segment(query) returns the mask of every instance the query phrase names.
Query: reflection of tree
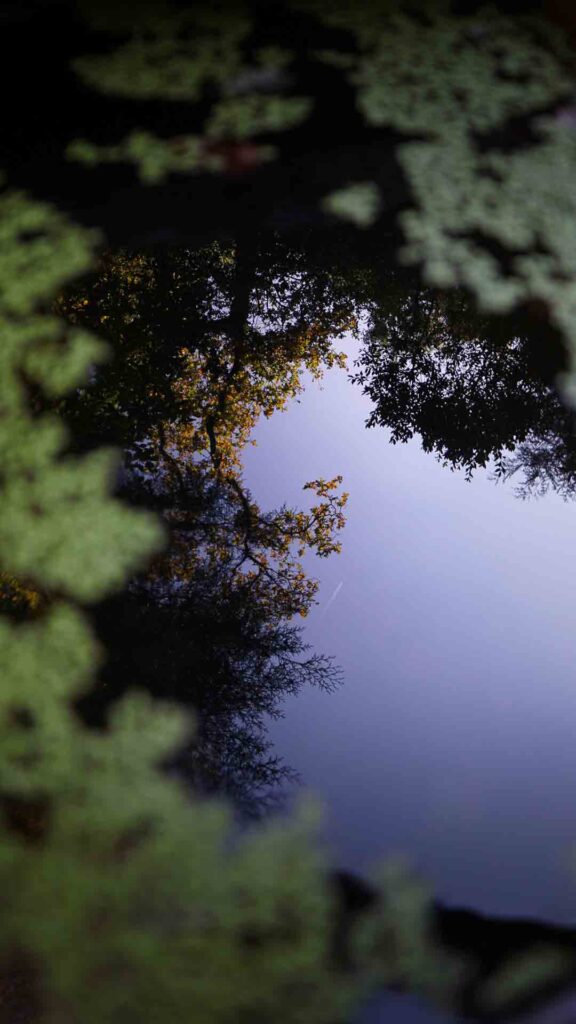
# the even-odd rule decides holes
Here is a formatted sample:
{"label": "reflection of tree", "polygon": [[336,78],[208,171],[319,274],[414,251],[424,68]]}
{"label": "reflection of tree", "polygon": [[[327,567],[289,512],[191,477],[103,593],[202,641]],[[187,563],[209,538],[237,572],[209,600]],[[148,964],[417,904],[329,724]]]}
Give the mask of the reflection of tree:
{"label": "reflection of tree", "polygon": [[91,385],[61,409],[83,446],[109,441],[121,445],[125,454],[120,486],[132,501],[159,510],[170,532],[170,545],[142,580],[98,612],[101,633],[111,651],[105,690],[90,706],[114,697],[124,678],[197,706],[202,719],[202,747],[185,755],[189,769],[207,788],[222,784],[246,804],[284,771],[265,744],[264,717],[279,712],[282,696],[310,683],[331,687],[337,678],[327,659],[309,657],[291,617],[308,613],[317,585],[304,574],[299,558],[308,549],[322,556],[337,550],[345,497],[338,494],[339,479],[310,481],[313,508],[262,510],[242,482],[241,456],[259,416],[278,412],[301,390],[303,371],[316,376],[342,360],[332,343],[347,330],[367,329],[356,376],[375,403],[370,423],[388,425],[396,442],[420,432],[425,448],[469,472],[493,459],[500,476],[523,474],[527,490],[541,489],[548,483],[568,495],[574,479],[572,421],[534,360],[539,347],[516,324],[491,322],[474,313],[460,293],[443,296],[416,287],[413,279],[391,269],[373,239],[343,233],[326,246],[316,238],[241,237],[199,248],[108,254],[97,277],[60,301],[70,320],[105,330],[116,358],[98,371]]}
{"label": "reflection of tree", "polygon": [[565,499],[574,499],[576,492],[576,444],[573,434],[574,430],[573,419],[567,411],[561,410],[562,421],[557,429],[551,428],[539,434],[530,431],[525,441],[521,442],[511,455],[505,457],[497,468],[496,475],[504,479],[517,479],[517,474],[521,474],[520,481],[515,491],[519,496],[544,495],[550,488]]}
{"label": "reflection of tree", "polygon": [[[188,471],[184,489],[155,486],[151,499],[172,525],[172,540],[167,551],[146,576],[134,581],[129,591],[98,608],[95,618],[109,657],[103,673],[103,688],[84,702],[84,709],[91,719],[98,718],[104,707],[134,683],[157,695],[189,704],[198,711],[200,741],[193,750],[184,751],[178,762],[202,789],[224,788],[248,811],[268,800],[271,787],[291,774],[273,755],[265,739],[264,717],[279,715],[283,698],[310,684],[329,690],[338,684],[339,674],[330,658],[309,653],[299,628],[287,621],[296,612],[305,613],[313,598],[314,582],[300,576],[289,559],[278,561],[271,558],[272,542],[252,540],[246,557],[244,532],[235,525],[238,512],[234,489],[197,471]],[[126,483],[127,495],[144,501],[146,482],[132,480]],[[264,528],[290,511],[260,515]],[[255,571],[252,560],[267,559]]]}
{"label": "reflection of tree", "polygon": [[460,293],[442,295],[413,286],[397,302],[377,310],[365,345],[358,360],[355,378],[375,405],[367,424],[389,427],[393,443],[406,441],[419,433],[425,450],[435,452],[445,463],[465,469],[468,475],[493,460],[498,477],[520,476],[519,493],[544,492],[549,486],[566,496],[573,493],[576,476],[576,447],[573,416],[563,405],[547,378],[552,379],[558,354],[550,350],[550,367],[544,365],[546,345],[535,346],[518,325],[490,320],[475,313]]}
{"label": "reflection of tree", "polygon": [[323,368],[343,360],[333,348],[333,341],[353,324],[347,289],[326,270],[308,270],[300,252],[277,243],[272,252],[242,240],[226,245],[215,243],[197,250],[159,250],[152,255],[116,254],[105,259],[97,281],[62,301],[70,319],[95,326],[112,341],[116,359],[100,371],[96,383],[66,407],[78,433],[87,434],[96,429],[100,439],[108,436],[127,445],[157,438],[161,427],[170,439],[176,426],[181,449],[185,441],[187,452],[205,452],[216,435],[222,468],[237,457],[259,415],[271,415],[300,390],[300,375],[305,369],[319,376]]}
{"label": "reflection of tree", "polygon": [[106,705],[130,685],[195,706],[200,720],[200,742],[178,760],[203,789],[223,788],[248,810],[265,803],[272,786],[290,773],[271,753],[265,737],[265,716],[279,715],[283,697],[310,683],[330,690],[339,680],[331,659],[309,653],[298,628],[289,622],[293,615],[307,615],[318,585],[306,576],[298,559],[309,549],[324,557],[340,548],[335,535],[343,525],[346,496],[337,493],[341,478],[308,482],[304,487],[315,495],[310,509],[261,510],[242,482],[240,455],[259,416],[282,408],[300,389],[303,369],[319,377],[324,368],[342,360],[332,347],[332,339],[351,325],[351,313],[328,275],[306,273],[299,256],[278,245],[275,264],[265,251],[257,262],[252,248],[212,246],[197,252],[164,252],[151,256],[121,254],[107,257],[97,280],[61,300],[71,321],[102,324],[114,346],[116,359],[98,373],[91,387],[80,393],[61,412],[72,421],[81,444],[90,445],[103,438],[123,445],[125,456],[120,486],[129,499],[160,511],[171,535],[167,549],[129,590],[96,610],[96,618],[108,655],[103,688],[83,702],[83,710],[93,721],[100,718]]}

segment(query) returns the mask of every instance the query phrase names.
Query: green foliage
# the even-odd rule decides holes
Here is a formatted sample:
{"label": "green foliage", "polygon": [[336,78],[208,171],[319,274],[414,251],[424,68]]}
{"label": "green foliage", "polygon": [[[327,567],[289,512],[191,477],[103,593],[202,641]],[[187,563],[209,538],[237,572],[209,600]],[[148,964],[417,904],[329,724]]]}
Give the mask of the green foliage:
{"label": "green foliage", "polygon": [[[346,987],[332,984],[326,964],[328,898],[321,884],[321,864],[309,843],[309,827],[302,823],[271,827],[229,852],[230,815],[213,802],[190,807],[178,787],[159,776],[155,764],[184,737],[185,724],[180,713],[152,706],[144,697],[133,696],[117,707],[106,735],[81,731],[67,706],[71,688],[90,671],[89,640],[82,625],[68,612],[60,611],[42,625],[3,629],[3,645],[10,667],[17,649],[24,658],[17,682],[25,685],[2,694],[1,751],[3,794],[18,800],[18,830],[26,831],[27,841],[9,832],[2,835],[0,874],[4,906],[1,952],[25,951],[29,968],[21,982],[43,1005],[38,1019],[49,1021],[163,1021],[167,1015],[209,1023],[242,1019],[331,1020],[340,1010]],[[18,728],[8,713],[15,703],[33,717],[34,725]]]}
{"label": "green foliage", "polygon": [[[67,280],[85,271],[90,265],[96,236],[70,224],[53,209],[31,200],[18,192],[4,192],[0,198],[0,240],[2,244],[2,254],[0,266],[0,311],[5,315],[21,316],[32,313],[38,305],[49,300]],[[16,359],[10,353],[8,359]]]}
{"label": "green foliage", "polygon": [[358,934],[357,943],[365,943],[364,954],[378,976],[385,965],[385,971],[397,987],[423,996],[439,1004],[445,1003],[449,1006],[463,974],[463,965],[438,948],[434,936],[431,896],[425,885],[418,881],[401,861],[390,861],[378,874],[379,886],[384,902],[384,914],[368,917]]}
{"label": "green foliage", "polygon": [[550,32],[528,18],[524,21],[484,9],[472,17],[454,17],[423,3],[425,14],[420,18],[400,13],[393,14],[382,24],[377,36],[365,37],[365,26],[357,28],[364,50],[351,77],[357,91],[359,106],[369,124],[392,126],[404,134],[444,138],[464,129],[468,134],[489,132],[512,118],[545,108],[551,101],[570,94],[571,82],[554,53],[548,50]]}
{"label": "green foliage", "polygon": [[[399,216],[406,243],[401,254],[405,262],[422,266],[426,282],[441,288],[464,286],[475,296],[482,310],[502,314],[536,299],[547,306],[551,321],[569,346],[573,367],[576,362],[576,293],[574,289],[576,204],[572,185],[576,166],[573,56],[562,34],[545,20],[532,16],[509,16],[488,7],[468,16],[453,16],[449,4],[417,0],[405,14],[384,0],[361,7],[344,0],[328,7],[320,0],[300,0],[299,5],[330,25],[353,32],[358,52],[330,51],[318,54],[322,60],[342,69],[356,90],[358,107],[369,125],[392,128],[411,140],[397,146],[397,155],[413,195],[413,206]],[[576,390],[574,370],[565,382],[566,394],[573,400]],[[513,120],[521,118],[530,123],[529,132],[519,136]]]}
{"label": "green foliage", "polygon": [[[5,618],[0,624],[0,811],[0,885],[3,895],[3,925],[0,937],[0,969],[3,1010],[11,1020],[96,1023],[195,1019],[199,1024],[241,1020],[332,1021],[343,1016],[354,986],[334,976],[330,963],[330,900],[323,880],[323,862],[310,842],[311,822],[302,819],[269,827],[232,844],[230,814],[217,802],[191,803],[179,786],[158,772],[156,765],[190,733],[190,723],[172,707],[153,706],[147,697],[133,694],[116,706],[105,734],[80,727],[71,701],[89,685],[99,658],[91,633],[75,603],[95,599],[125,578],[162,539],[157,527],[146,515],[124,508],[109,497],[109,457],[100,450],[84,458],[65,454],[66,434],[45,401],[84,381],[103,348],[86,332],[68,327],[49,312],[54,291],[87,268],[92,257],[91,240],[54,213],[21,196],[3,197],[11,231],[5,229],[4,286],[0,292],[8,342],[3,351],[2,428],[11,445],[2,449],[1,478],[0,563],[4,574],[19,573],[45,592],[45,602],[34,620],[18,624]],[[29,268],[25,289],[16,268]]]}
{"label": "green foliage", "polygon": [[[347,1000],[348,983],[336,983],[329,970],[328,896],[321,882],[321,862],[308,841],[310,826],[301,821],[273,827],[230,848],[229,812],[215,803],[190,805],[178,785],[162,776],[155,767],[190,731],[182,714],[135,694],[117,706],[106,734],[83,730],[71,709],[71,700],[88,685],[99,657],[88,627],[72,602],[94,599],[121,581],[161,539],[150,518],[124,508],[108,496],[109,458],[102,451],[82,458],[63,455],[66,434],[50,413],[30,408],[27,377],[52,395],[79,384],[102,349],[90,337],[41,312],[55,289],[89,266],[91,241],[52,212],[20,196],[3,199],[11,230],[5,251],[2,308],[13,329],[3,353],[2,429],[10,433],[10,448],[3,448],[0,563],[4,572],[23,573],[47,592],[49,602],[35,622],[0,622],[0,778],[0,884],[4,898],[0,956],[4,1007],[11,1018],[50,1022],[163,1021],[170,1018],[209,1022],[263,1019],[333,1021]],[[16,268],[30,268],[26,289],[21,287]]]}
{"label": "green foliage", "polygon": [[[44,594],[29,622],[0,621],[0,887],[3,894],[3,926],[0,935],[0,990],[6,1019],[46,1024],[163,1023],[168,1018],[213,1024],[275,1020],[281,1024],[319,1024],[348,1019],[354,1002],[373,985],[391,982],[438,997],[439,979],[451,980],[450,968],[436,956],[429,927],[427,895],[402,875],[384,882],[382,907],[357,930],[347,921],[344,935],[355,970],[334,970],[334,910],[323,859],[314,841],[315,819],[306,813],[237,838],[229,810],[216,801],[192,801],[179,785],[157,770],[160,763],[190,736],[191,725],[182,712],[136,692],[116,704],[105,732],[82,728],[71,704],[90,684],[100,656],[77,602],[95,599],[124,579],[162,539],[153,522],[109,497],[107,458],[101,451],[82,457],[65,455],[66,435],[47,402],[82,383],[101,350],[89,334],[50,315],[49,290],[38,272],[36,287],[10,317],[22,330],[12,336],[2,395],[2,426],[11,428],[11,445],[0,467],[9,516],[3,512],[0,562],[4,574],[21,573]],[[322,501],[308,516],[283,510],[283,532],[327,555],[333,526],[340,526],[343,499],[333,496],[340,479],[307,484]],[[57,226],[56,238],[44,246],[49,273],[60,289],[88,264],[81,232],[72,247],[65,222],[36,210],[35,225]],[[14,231],[12,265],[33,263],[19,248],[35,244],[39,236]],[[67,258],[58,278],[59,238],[66,256],[80,247],[81,258]],[[127,262],[127,270],[146,275],[146,266]],[[25,224],[28,200],[20,196]]]}
{"label": "green foliage", "polygon": [[516,997],[520,999],[541,986],[543,990],[570,975],[573,969],[573,955],[564,949],[542,945],[534,948],[531,952],[516,956],[505,962],[483,988],[480,1005],[481,1010],[488,1013],[498,1013],[502,1006],[508,1006]]}
{"label": "green foliage", "polygon": [[[413,207],[401,214],[405,261],[422,266],[427,282],[442,287],[464,285],[473,292],[482,308],[501,314],[536,298],[549,306],[551,321],[576,353],[573,225],[576,212],[571,185],[576,161],[574,128],[572,57],[560,33],[535,16],[509,16],[486,7],[468,16],[453,16],[448,3],[416,0],[405,13],[387,0],[361,5],[342,0],[328,5],[319,0],[294,0],[294,6],[330,27],[349,32],[350,45],[315,53],[316,59],[340,67],[356,91],[358,107],[369,125],[393,129],[409,139],[396,149],[413,197]],[[199,137],[248,140],[263,132],[285,130],[308,117],[313,100],[260,87],[258,74],[281,75],[292,54],[278,46],[257,50],[247,65],[245,51],[253,15],[225,7],[221,10],[170,11],[142,16],[131,33],[120,15],[118,30],[125,40],[110,54],[80,58],[75,65],[85,81],[99,89],[122,96],[198,101],[210,86],[212,106],[197,135],[167,141],[137,132],[118,146],[99,149],[80,142],[70,152],[85,161],[123,159],[135,162],[144,181],[158,181],[171,171],[216,170],[221,156],[210,151],[199,157]],[[364,228],[376,219],[379,199],[375,184],[366,182],[340,188],[324,199],[325,209]],[[533,119],[528,144],[503,150],[499,138],[518,118]],[[565,103],[556,118],[539,116]],[[268,150],[257,157],[258,163],[272,155]],[[567,380],[567,394],[575,389]]]}
{"label": "green foliage", "polygon": [[259,134],[289,129],[305,119],[312,107],[311,99],[304,97],[285,97],[281,95],[248,95],[250,96],[227,97],[215,105],[207,125],[207,133],[209,137],[221,138],[245,139]]}
{"label": "green foliage", "polygon": [[[67,148],[68,157],[94,167],[97,163],[123,161],[135,164],[143,183],[155,184],[174,172],[219,171],[223,165],[223,156],[210,147],[213,140],[243,140],[265,133],[287,130],[306,119],[313,105],[310,98],[257,92],[262,76],[281,83],[283,69],[291,56],[280,47],[262,47],[255,53],[256,64],[246,64],[243,45],[253,26],[250,15],[241,9],[228,7],[222,12],[194,7],[194,11],[177,11],[168,7],[160,13],[148,12],[136,18],[137,29],[130,25],[129,38],[111,53],[81,57],[75,61],[75,68],[84,81],[102,92],[141,100],[146,99],[195,102],[201,100],[207,87],[216,92],[207,118],[196,135],[182,134],[175,138],[161,139],[148,132],[134,131],[118,145],[98,147],[86,140],[76,140]],[[113,15],[105,23],[106,30],[125,35],[128,27],[121,11],[119,20]],[[272,146],[257,147],[251,158],[262,163],[275,155]]]}
{"label": "green foliage", "polygon": [[124,10],[109,10],[102,28],[113,34],[130,37],[110,53],[80,57],[75,61],[75,68],[86,83],[99,91],[139,99],[165,99],[173,101],[193,101],[199,99],[206,84],[221,83],[240,70],[242,62],[241,47],[252,26],[251,16],[238,5],[195,6],[186,10],[171,8],[167,5],[140,10],[128,22]]}
{"label": "green foliage", "polygon": [[[0,322],[4,339],[0,353],[0,567],[3,582],[43,594],[29,622],[0,622],[0,882],[3,898],[0,968],[7,1019],[60,1024],[159,1024],[171,1019],[211,1024],[268,1021],[302,1024],[342,1019],[369,981],[396,982],[437,997],[439,977],[450,981],[451,969],[436,959],[428,935],[427,898],[397,876],[387,882],[385,907],[353,941],[357,971],[349,975],[333,971],[331,906],[322,860],[311,841],[315,827],[305,816],[236,838],[228,810],[215,801],[191,802],[157,767],[191,732],[183,713],[135,693],[116,706],[106,733],[81,728],[71,702],[90,685],[100,656],[79,606],[118,588],[163,541],[156,522],[110,498],[113,457],[104,451],[75,456],[53,408],[68,391],[81,394],[104,350],[96,338],[54,316],[53,302],[62,289],[91,266],[96,239],[22,194],[0,196]],[[530,148],[510,154],[479,148],[478,139],[518,115],[539,111],[565,97],[569,86],[556,43],[538,41],[535,28],[484,14],[458,21],[436,14],[418,22],[397,13],[383,26],[377,6],[361,30],[359,5],[337,5],[327,20],[356,27],[361,55],[345,60],[368,122],[422,137],[398,150],[416,202],[403,219],[407,260],[422,262],[432,283],[468,285],[487,309],[503,311],[533,296],[551,303],[555,324],[571,335],[574,305],[571,176],[575,155],[571,124],[545,120]],[[214,85],[220,99],[206,133],[241,136],[286,128],[305,117],[311,104],[298,98],[236,96],[238,77],[247,71],[240,48],[252,25],[244,13],[232,18],[216,8],[199,15],[144,13],[137,32],[106,56],[79,58],[76,67],[86,82],[111,94],[141,99],[198,100]],[[77,144],[71,155],[84,161],[130,159],[146,181],[160,181],[168,172],[198,168],[197,137],[185,135],[180,148],[140,132],[113,149]],[[308,515],[284,510],[283,532],[326,553],[333,526],[340,526],[343,500],[332,495],[334,480],[313,482],[322,503]],[[376,214],[374,189],[365,182],[362,195],[330,197],[331,210],[366,226]],[[268,403],[277,409],[299,383],[279,379]],[[211,350],[217,374],[228,380],[227,352]],[[495,242],[510,256],[509,264],[493,255]],[[234,399],[234,388],[225,388],[222,403]],[[244,330],[236,346],[254,341]],[[253,405],[267,407],[259,393]]]}
{"label": "green foliage", "polygon": [[145,184],[156,184],[164,180],[167,175],[173,172],[191,173],[200,169],[215,171],[221,169],[222,161],[217,155],[205,154],[202,148],[202,140],[196,136],[181,136],[176,140],[164,140],[143,131],[134,131],[120,144],[113,146],[97,146],[85,140],[77,140],[69,145],[67,151],[68,158],[84,164],[89,167],[104,163],[128,162],[137,166],[140,179]]}
{"label": "green foliage", "polygon": [[[560,35],[544,22],[482,10],[470,17],[453,17],[423,4],[424,16],[418,19],[400,13],[390,17],[372,37],[351,17],[362,51],[348,72],[357,90],[358,104],[368,123],[387,126],[420,140],[399,145],[398,156],[413,192],[415,206],[400,217],[406,240],[403,255],[406,262],[421,264],[427,281],[437,287],[467,286],[484,310],[501,314],[535,298],[548,304],[551,318],[576,354],[574,271],[576,263],[574,232],[576,209],[572,185],[576,163],[576,140],[571,102],[573,87],[570,55]],[[505,152],[491,140],[517,117],[533,118],[531,144]],[[537,115],[563,101],[567,106],[556,117]]]}
{"label": "green foliage", "polygon": [[0,701],[0,755],[4,808],[13,828],[1,832],[0,875],[4,906],[0,957],[22,956],[20,982],[25,1000],[40,1002],[42,1021],[163,1021],[167,1014],[207,1022],[258,1019],[330,1021],[341,1011],[347,987],[329,976],[327,953],[329,901],[321,882],[321,862],[310,844],[310,825],[303,821],[273,826],[229,850],[230,817],[223,807],[211,802],[190,806],[178,786],[165,780],[156,769],[156,763],[183,739],[187,726],[181,714],[135,695],[118,705],[106,734],[81,731],[69,708],[69,699],[90,673],[93,656],[89,635],[76,614],[62,607],[39,624],[16,627],[2,624],[2,666],[7,684]]}
{"label": "green foliage", "polygon": [[[571,129],[543,118],[537,126],[539,143],[532,148],[508,155],[475,151],[463,134],[428,144],[413,143],[403,148],[401,159],[410,176],[420,209],[405,215],[403,223],[408,241],[404,254],[409,261],[424,261],[427,279],[439,286],[464,284],[475,293],[482,308],[505,313],[525,299],[541,299],[550,304],[552,319],[570,335],[573,292],[571,281],[576,260],[572,227],[576,213],[571,184],[576,158],[576,139]],[[489,240],[509,253],[509,272],[504,275],[499,258],[489,249]]]}
{"label": "green foliage", "polygon": [[[4,241],[0,290],[0,324],[3,336],[0,381],[0,478],[4,495],[0,509],[0,563],[4,572],[27,577],[49,591],[82,601],[93,600],[123,581],[126,573],[140,564],[143,554],[161,541],[157,526],[146,516],[129,512],[107,498],[113,464],[112,454],[101,451],[81,459],[65,453],[66,435],[61,423],[46,411],[46,403],[81,383],[104,353],[103,344],[81,329],[69,329],[50,313],[48,304],[56,289],[89,267],[95,239],[67,222],[59,214],[18,194],[6,193],[0,197],[1,233]],[[32,408],[27,397],[32,387],[37,395]]]}
{"label": "green foliage", "polygon": [[380,207],[380,195],[377,186],[371,182],[358,182],[330,194],[324,198],[323,206],[326,211],[352,223],[361,228],[370,227],[377,218]]}

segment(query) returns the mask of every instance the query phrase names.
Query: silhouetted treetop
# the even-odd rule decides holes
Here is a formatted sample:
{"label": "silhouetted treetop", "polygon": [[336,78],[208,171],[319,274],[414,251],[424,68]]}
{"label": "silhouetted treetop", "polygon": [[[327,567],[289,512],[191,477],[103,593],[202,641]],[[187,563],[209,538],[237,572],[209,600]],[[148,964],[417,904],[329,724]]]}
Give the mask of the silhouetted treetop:
{"label": "silhouetted treetop", "polygon": [[352,376],[374,403],[367,425],[388,427],[393,443],[406,441],[419,434],[424,450],[433,452],[446,463],[471,475],[474,469],[492,463],[501,477],[524,471],[524,489],[545,489],[549,485],[567,494],[573,486],[576,450],[573,415],[561,400],[551,382],[559,356],[550,345],[548,373],[543,358],[544,347],[535,346],[533,337],[522,332],[522,324],[479,316],[460,292],[443,294],[414,285],[394,304],[376,311]]}

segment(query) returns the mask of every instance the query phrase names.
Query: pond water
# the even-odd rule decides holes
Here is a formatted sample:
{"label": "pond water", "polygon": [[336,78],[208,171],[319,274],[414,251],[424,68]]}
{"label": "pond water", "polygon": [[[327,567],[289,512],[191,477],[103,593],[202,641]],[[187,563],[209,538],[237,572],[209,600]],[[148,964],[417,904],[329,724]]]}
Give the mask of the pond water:
{"label": "pond water", "polygon": [[[102,238],[97,265],[66,287],[54,305],[59,316],[106,339],[113,358],[92,368],[90,384],[45,404],[66,422],[75,454],[109,446],[123,453],[115,493],[128,503],[153,511],[165,526],[166,546],[127,585],[89,608],[95,634],[105,655],[95,685],[76,705],[87,726],[104,727],[114,703],[133,687],[193,711],[196,732],[165,766],[195,800],[216,794],[232,804],[238,831],[312,792],[324,807],[322,834],[331,864],[366,880],[375,866],[399,856],[431,887],[437,946],[451,948],[438,922],[447,906],[494,917],[493,937],[506,916],[545,922],[547,952],[557,952],[546,923],[576,923],[576,686],[575,573],[576,414],[561,401],[558,372],[570,369],[572,166],[574,159],[574,65],[555,28],[576,39],[570,4],[528,1],[538,16],[509,21],[510,2],[485,12],[479,3],[409,4],[406,19],[392,6],[291,1],[268,4],[175,5],[173,14],[104,19],[59,3],[21,19],[16,6],[0,17],[9,53],[21,52],[18,113],[4,143],[7,184],[53,205]],[[360,1024],[439,1024],[451,1020],[410,997],[385,995],[364,1008]],[[471,974],[493,947],[456,923],[454,950]],[[26,619],[44,599],[9,577],[3,591],[9,614]],[[43,411],[32,358],[21,378],[35,416]],[[13,230],[24,244],[39,242],[24,220]],[[495,975],[511,966],[496,939]],[[576,983],[576,928],[567,973]],[[42,90],[25,89],[31,66]],[[334,364],[345,347],[349,370]]]}
{"label": "pond water", "polygon": [[[427,883],[439,903],[492,915],[571,924],[576,912],[576,817],[573,804],[576,718],[573,539],[576,466],[574,419],[551,386],[559,358],[539,324],[486,321],[461,293],[436,294],[396,267],[362,236],[280,238],[275,235],[228,244],[107,255],[89,293],[69,296],[67,313],[73,321],[106,326],[117,356],[65,408],[78,444],[114,443],[126,453],[119,488],[126,498],[162,514],[170,540],[163,554],[124,591],[97,605],[93,619],[107,657],[97,687],[79,703],[89,724],[103,724],[109,707],[130,685],[195,708],[197,739],[179,752],[170,768],[195,792],[224,794],[250,822],[284,794],[287,807],[304,790],[318,795],[325,809],[323,835],[332,864],[363,877],[388,858],[402,856]],[[387,1019],[433,1022],[435,1015],[406,998],[388,996],[367,1009],[367,1021]],[[334,354],[346,349],[348,373]],[[517,496],[523,480],[531,498]]]}
{"label": "pond water", "polygon": [[[576,911],[576,811],[574,806],[576,694],[573,671],[576,658],[574,544],[575,505],[553,493],[525,501],[515,495],[513,483],[496,483],[487,471],[478,471],[470,482],[422,450],[418,439],[392,446],[386,430],[364,428],[371,402],[336,368],[327,374],[321,388],[313,382],[287,411],[257,426],[257,446],[245,454],[246,482],[264,506],[296,501],[303,481],[325,473],[342,473],[350,499],[341,555],[325,560],[309,557],[306,568],[321,581],[319,603],[306,622],[306,637],[315,648],[333,654],[344,670],[344,685],[333,695],[310,689],[284,703],[284,718],[269,724],[275,748],[300,774],[303,786],[321,796],[325,809],[325,835],[335,863],[362,873],[389,854],[402,854],[429,882],[442,901],[500,915],[525,915],[558,922],[573,922]],[[396,998],[375,1005],[366,1020],[383,1020],[392,1004],[395,1021],[436,1020],[432,1013]]]}

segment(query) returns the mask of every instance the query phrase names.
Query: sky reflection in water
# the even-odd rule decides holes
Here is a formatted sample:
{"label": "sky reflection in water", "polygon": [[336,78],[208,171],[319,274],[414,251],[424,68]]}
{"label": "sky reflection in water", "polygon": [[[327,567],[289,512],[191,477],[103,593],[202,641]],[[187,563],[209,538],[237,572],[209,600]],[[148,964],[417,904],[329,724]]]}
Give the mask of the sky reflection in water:
{"label": "sky reflection in water", "polygon": [[[262,422],[257,430],[258,447],[245,453],[246,482],[263,505],[297,501],[302,483],[316,475],[342,473],[350,498],[342,554],[326,561],[310,558],[306,566],[322,583],[319,606],[308,619],[305,633],[315,649],[334,655],[345,671],[345,687],[331,696],[310,689],[285,704],[286,718],[270,726],[277,751],[300,772],[305,785],[321,795],[327,810],[326,834],[339,864],[362,871],[387,854],[403,852],[432,884],[439,898],[494,913],[531,915],[558,921],[573,921],[576,898],[576,817],[574,810],[576,691],[574,687],[576,578],[572,569],[575,508],[552,493],[541,499],[517,500],[512,484],[496,484],[481,470],[470,483],[420,450],[418,441],[391,446],[383,429],[364,429],[371,403],[335,369],[326,376],[322,391],[314,383],[286,413]],[[341,581],[342,586],[329,608],[325,606]]]}

